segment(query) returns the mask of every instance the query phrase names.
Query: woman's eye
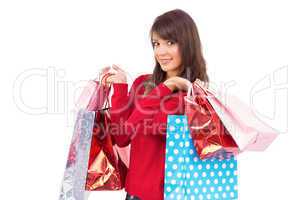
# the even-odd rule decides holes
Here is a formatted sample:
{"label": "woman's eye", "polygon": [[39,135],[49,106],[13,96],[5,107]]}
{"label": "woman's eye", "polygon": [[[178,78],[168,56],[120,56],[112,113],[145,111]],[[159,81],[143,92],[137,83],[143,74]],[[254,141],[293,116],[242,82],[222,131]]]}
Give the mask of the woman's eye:
{"label": "woman's eye", "polygon": [[168,41],[168,45],[171,45],[175,43],[171,41]]}
{"label": "woman's eye", "polygon": [[159,44],[157,42],[153,42],[153,46],[157,46]]}
{"label": "woman's eye", "polygon": [[[171,46],[172,45],[176,43],[172,41],[168,41],[167,44],[167,45]],[[153,46],[156,47],[160,45],[158,42],[152,42]]]}

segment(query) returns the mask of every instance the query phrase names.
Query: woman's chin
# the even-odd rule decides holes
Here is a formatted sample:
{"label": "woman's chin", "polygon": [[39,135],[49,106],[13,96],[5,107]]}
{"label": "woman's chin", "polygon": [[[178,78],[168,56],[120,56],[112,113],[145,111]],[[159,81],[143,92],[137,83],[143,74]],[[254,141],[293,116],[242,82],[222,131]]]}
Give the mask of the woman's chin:
{"label": "woman's chin", "polygon": [[167,72],[173,70],[173,67],[168,65],[161,65],[161,69],[165,72]]}
{"label": "woman's chin", "polygon": [[167,67],[163,66],[161,66],[162,71],[167,72],[168,71]]}

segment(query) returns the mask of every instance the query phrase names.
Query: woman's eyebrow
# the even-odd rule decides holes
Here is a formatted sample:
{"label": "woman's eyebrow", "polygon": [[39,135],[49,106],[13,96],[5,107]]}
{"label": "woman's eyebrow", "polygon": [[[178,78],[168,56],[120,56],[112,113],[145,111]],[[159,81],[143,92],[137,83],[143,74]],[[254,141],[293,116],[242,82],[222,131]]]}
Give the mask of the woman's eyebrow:
{"label": "woman's eyebrow", "polygon": [[[170,41],[174,41],[170,39],[161,39],[161,42],[162,41],[167,41],[165,42]],[[160,39],[156,39],[152,38],[153,39],[151,40],[156,42],[160,40]]]}

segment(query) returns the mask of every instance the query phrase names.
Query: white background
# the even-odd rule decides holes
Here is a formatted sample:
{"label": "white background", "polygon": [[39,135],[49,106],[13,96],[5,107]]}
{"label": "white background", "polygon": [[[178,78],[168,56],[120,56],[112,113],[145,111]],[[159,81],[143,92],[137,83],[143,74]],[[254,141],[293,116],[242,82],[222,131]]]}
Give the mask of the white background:
{"label": "white background", "polygon": [[[58,198],[69,146],[72,134],[74,118],[72,112],[76,88],[81,85],[81,81],[95,78],[101,67],[114,63],[118,64],[128,72],[129,84],[137,75],[152,72],[154,62],[148,32],[155,17],[171,9],[180,8],[189,13],[197,23],[201,39],[211,81],[218,85],[224,83],[235,82],[229,90],[254,108],[260,117],[282,133],[266,151],[261,153],[244,153],[239,158],[239,199],[245,200],[284,199],[296,199],[299,195],[299,146],[300,142],[299,131],[297,127],[299,107],[298,102],[299,58],[299,15],[297,5],[291,1],[175,1],[162,2],[158,1],[102,1],[19,1],[11,0],[0,2],[0,44],[1,98],[0,183],[1,199],[53,200]],[[89,199],[124,199],[124,192],[93,192]]]}

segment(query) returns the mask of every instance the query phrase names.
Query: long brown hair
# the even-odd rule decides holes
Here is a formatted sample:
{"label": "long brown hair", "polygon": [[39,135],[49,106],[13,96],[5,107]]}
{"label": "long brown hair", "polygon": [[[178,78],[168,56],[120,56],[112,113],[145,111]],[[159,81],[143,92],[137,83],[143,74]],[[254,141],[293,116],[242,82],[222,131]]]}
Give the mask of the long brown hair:
{"label": "long brown hair", "polygon": [[[166,40],[170,40],[174,42],[178,43],[182,60],[182,69],[178,76],[185,78],[192,82],[194,82],[197,78],[204,82],[209,83],[209,78],[207,73],[205,60],[203,56],[201,43],[198,32],[197,27],[194,21],[189,14],[180,9],[176,9],[167,12],[159,16],[155,19],[153,24],[150,30],[150,36],[152,47],[154,48],[152,41],[152,37],[154,32],[159,35],[162,39]],[[146,94],[157,85],[162,82],[166,79],[166,73],[162,70],[160,65],[156,59],[155,61],[156,63],[152,75],[145,83],[146,90],[145,93]]]}

